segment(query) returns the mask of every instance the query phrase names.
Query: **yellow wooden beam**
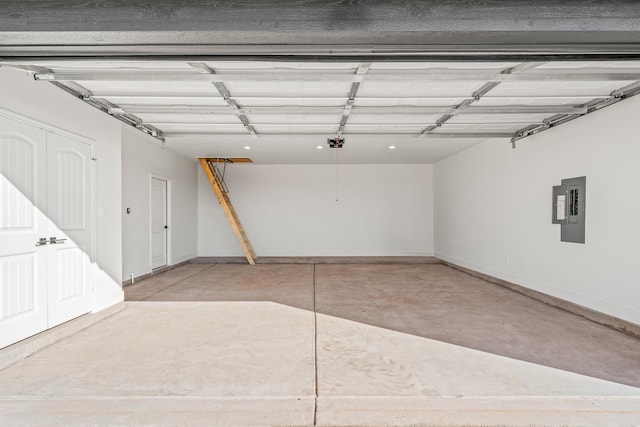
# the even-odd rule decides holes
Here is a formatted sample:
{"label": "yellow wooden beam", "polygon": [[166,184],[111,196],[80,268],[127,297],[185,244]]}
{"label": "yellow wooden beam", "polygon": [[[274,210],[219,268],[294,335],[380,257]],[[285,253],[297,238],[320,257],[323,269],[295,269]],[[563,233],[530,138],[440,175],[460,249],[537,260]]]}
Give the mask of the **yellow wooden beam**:
{"label": "yellow wooden beam", "polygon": [[219,176],[212,164],[216,159],[199,158],[200,163],[211,184],[214,191],[225,213],[234,233],[238,239],[249,264],[254,265],[257,257],[233,206],[226,192]]}
{"label": "yellow wooden beam", "polygon": [[207,158],[205,159],[209,162],[220,163],[252,163],[252,160],[249,158]]}

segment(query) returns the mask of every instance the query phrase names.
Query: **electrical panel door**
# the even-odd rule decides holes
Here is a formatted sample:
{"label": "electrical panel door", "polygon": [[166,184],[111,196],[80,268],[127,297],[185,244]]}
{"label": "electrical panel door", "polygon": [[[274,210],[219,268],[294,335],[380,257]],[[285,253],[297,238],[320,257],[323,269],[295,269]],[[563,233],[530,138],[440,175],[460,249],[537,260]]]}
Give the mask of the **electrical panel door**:
{"label": "electrical panel door", "polygon": [[561,185],[553,187],[552,219],[552,223],[561,225],[561,241],[579,243],[585,243],[586,192],[586,177],[576,177],[562,180]]}

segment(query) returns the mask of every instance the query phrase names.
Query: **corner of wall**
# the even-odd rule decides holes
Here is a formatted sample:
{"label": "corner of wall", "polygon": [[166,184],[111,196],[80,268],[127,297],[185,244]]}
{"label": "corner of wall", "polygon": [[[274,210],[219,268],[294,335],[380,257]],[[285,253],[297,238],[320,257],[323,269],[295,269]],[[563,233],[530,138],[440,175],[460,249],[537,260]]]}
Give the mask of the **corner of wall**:
{"label": "corner of wall", "polygon": [[[129,280],[132,273],[135,278],[151,273],[151,250],[150,217],[151,213],[149,184],[151,176],[161,177],[169,182],[169,196],[170,244],[167,262],[172,265],[194,257],[197,250],[197,189],[196,174],[194,170],[195,162],[180,154],[165,148],[162,143],[154,138],[122,123],[123,141],[123,181],[127,184],[123,187],[122,200],[127,205],[123,207],[123,269],[122,280]],[[131,208],[130,214],[126,214],[126,208]]]}
{"label": "corner of wall", "polygon": [[[629,302],[640,300],[636,259],[640,249],[640,242],[627,236],[640,234],[640,223],[620,220],[619,211],[613,207],[625,200],[625,216],[640,217],[640,198],[628,198],[627,187],[619,183],[640,182],[640,171],[636,164],[640,154],[640,146],[637,142],[637,110],[640,105],[640,97],[634,97],[520,141],[515,151],[502,142],[487,141],[442,160],[435,165],[434,187],[435,255],[441,259],[640,325],[640,310]],[[586,244],[561,242],[559,225],[551,224],[552,187],[563,179],[587,175]],[[615,144],[611,142],[611,128],[616,129]]]}

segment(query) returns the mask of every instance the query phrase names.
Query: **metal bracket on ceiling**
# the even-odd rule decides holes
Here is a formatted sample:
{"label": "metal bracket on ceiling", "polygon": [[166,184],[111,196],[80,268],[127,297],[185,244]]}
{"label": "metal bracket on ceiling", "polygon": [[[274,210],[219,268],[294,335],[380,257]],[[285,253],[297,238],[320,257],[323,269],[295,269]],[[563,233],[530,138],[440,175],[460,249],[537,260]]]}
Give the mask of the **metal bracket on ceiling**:
{"label": "metal bracket on ceiling", "polygon": [[[62,82],[52,81],[51,84],[61,89],[75,97],[80,99],[89,105],[104,112],[128,125],[132,126],[157,139],[163,143],[163,148],[166,140],[160,130],[152,126],[144,124],[143,121],[136,116],[127,112],[121,108],[104,99],[94,96],[91,91],[77,83],[72,81]],[[37,72],[37,70],[29,70],[33,72]]]}
{"label": "metal bracket on ceiling", "polygon": [[362,79],[369,69],[372,63],[361,63],[356,70],[351,87],[349,92],[347,101],[343,108],[342,116],[338,128],[337,134],[337,138],[341,138],[343,132],[347,122],[348,118],[352,111],[353,106],[355,102],[356,97],[361,84]]}
{"label": "metal bracket on ceiling", "polygon": [[558,115],[544,120],[542,124],[532,128],[527,128],[519,130],[512,140],[512,144],[515,149],[515,141],[547,130],[575,119],[586,115],[621,101],[624,99],[640,94],[640,80],[623,88],[613,91],[610,95],[579,106],[586,111]]}
{"label": "metal bracket on ceiling", "polygon": [[472,94],[471,98],[466,99],[457,105],[453,107],[453,110],[451,114],[446,114],[441,117],[436,121],[436,125],[432,125],[427,127],[420,132],[420,136],[423,136],[434,131],[436,129],[440,127],[461,111],[469,107],[473,103],[478,101],[487,93],[500,84],[499,82],[486,82],[481,88],[477,90]]}
{"label": "metal bracket on ceiling", "polygon": [[[246,115],[232,97],[232,96],[226,85],[220,81],[212,81],[213,85],[222,97],[224,102],[235,114],[241,122],[244,128],[253,136],[257,136],[258,134]],[[205,74],[211,75],[215,75],[217,74],[216,70],[203,63],[198,63],[190,62],[189,65]]]}
{"label": "metal bracket on ceiling", "polygon": [[640,80],[629,85],[614,91],[609,94],[613,97],[621,99],[625,99],[632,96],[638,95],[640,92]]}

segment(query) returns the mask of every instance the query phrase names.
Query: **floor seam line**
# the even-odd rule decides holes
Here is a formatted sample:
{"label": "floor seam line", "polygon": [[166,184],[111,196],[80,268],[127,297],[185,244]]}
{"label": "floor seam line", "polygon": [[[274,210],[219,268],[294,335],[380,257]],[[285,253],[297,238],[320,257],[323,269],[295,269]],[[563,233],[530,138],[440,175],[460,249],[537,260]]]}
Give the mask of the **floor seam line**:
{"label": "floor seam line", "polygon": [[313,330],[314,332],[313,346],[314,352],[314,395],[313,418],[313,426],[317,426],[317,412],[318,390],[318,378],[317,355],[317,319],[316,296],[316,265],[314,262],[313,267],[313,302],[314,324]]}
{"label": "floor seam line", "polygon": [[[139,301],[146,301],[150,298],[175,286],[189,279],[214,267],[215,264],[213,264],[208,267],[198,272],[191,275],[171,284],[165,288],[162,289],[148,296],[141,300],[136,300]],[[136,301],[134,300],[129,300],[132,301]]]}

